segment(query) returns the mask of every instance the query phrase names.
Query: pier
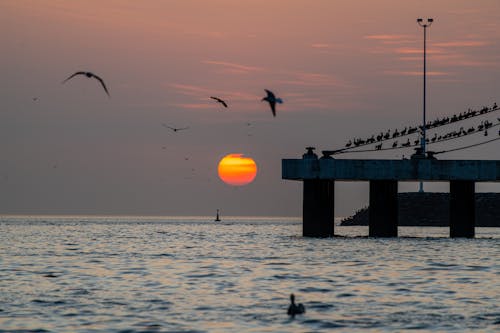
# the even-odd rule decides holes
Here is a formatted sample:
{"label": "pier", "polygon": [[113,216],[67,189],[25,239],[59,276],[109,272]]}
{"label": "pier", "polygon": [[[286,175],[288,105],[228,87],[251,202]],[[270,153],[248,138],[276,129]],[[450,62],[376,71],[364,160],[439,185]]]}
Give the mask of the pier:
{"label": "pier", "polygon": [[462,237],[473,238],[475,234],[475,182],[500,182],[500,160],[439,160],[430,155],[415,154],[409,159],[394,160],[380,159],[336,159],[331,157],[331,152],[323,150],[323,156],[319,158],[312,147],[308,147],[301,159],[282,159],[282,179],[303,181],[303,237],[334,237],[334,190],[336,181],[369,181],[369,237],[397,237],[398,221],[398,201],[397,197],[399,181],[448,181],[450,185],[450,221],[450,237]]}

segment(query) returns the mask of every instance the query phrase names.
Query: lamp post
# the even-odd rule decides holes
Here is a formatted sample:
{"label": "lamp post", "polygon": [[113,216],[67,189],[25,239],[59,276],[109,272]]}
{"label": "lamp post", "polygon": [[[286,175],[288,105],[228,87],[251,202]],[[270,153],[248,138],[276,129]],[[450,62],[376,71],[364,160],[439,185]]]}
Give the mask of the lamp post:
{"label": "lamp post", "polygon": [[[423,64],[423,125],[422,130],[421,147],[422,153],[425,157],[426,151],[426,29],[431,26],[433,22],[433,18],[427,18],[427,22],[424,23],[424,21],[422,18],[418,18],[417,21],[418,25],[424,28],[424,41]],[[423,192],[423,183],[424,182],[420,181],[420,187],[419,192]]]}

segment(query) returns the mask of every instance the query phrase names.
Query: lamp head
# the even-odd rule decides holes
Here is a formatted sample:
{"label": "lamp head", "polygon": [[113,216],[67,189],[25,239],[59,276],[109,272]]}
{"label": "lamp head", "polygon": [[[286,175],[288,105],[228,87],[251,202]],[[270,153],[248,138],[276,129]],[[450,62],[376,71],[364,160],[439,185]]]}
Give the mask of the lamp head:
{"label": "lamp head", "polygon": [[417,22],[420,26],[425,28],[431,25],[434,20],[432,19],[434,18],[427,18],[427,22],[426,23],[422,23],[425,21],[421,18],[417,18]]}

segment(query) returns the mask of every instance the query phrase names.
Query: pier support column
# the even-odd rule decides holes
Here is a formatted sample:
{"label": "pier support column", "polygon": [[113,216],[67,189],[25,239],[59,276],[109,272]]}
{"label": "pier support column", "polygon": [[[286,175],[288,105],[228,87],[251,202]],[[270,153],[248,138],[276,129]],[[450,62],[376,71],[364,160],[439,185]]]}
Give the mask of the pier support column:
{"label": "pier support column", "polygon": [[462,237],[473,238],[475,234],[475,182],[467,180],[452,180],[450,183],[450,222],[449,220],[450,228],[450,238]]}
{"label": "pier support column", "polygon": [[323,180],[316,179],[312,180],[303,180],[303,237],[330,237],[334,236],[334,180]]}
{"label": "pier support column", "polygon": [[398,200],[397,196],[398,190],[398,184],[397,180],[370,180],[369,205],[369,237],[397,237],[398,233]]}

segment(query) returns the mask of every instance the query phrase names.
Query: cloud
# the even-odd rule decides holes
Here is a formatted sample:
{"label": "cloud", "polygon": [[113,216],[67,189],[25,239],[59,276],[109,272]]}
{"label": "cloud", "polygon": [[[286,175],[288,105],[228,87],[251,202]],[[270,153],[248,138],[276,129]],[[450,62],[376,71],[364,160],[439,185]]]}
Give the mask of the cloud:
{"label": "cloud", "polygon": [[477,47],[484,46],[492,44],[491,43],[484,41],[475,40],[475,41],[471,40],[469,41],[459,41],[445,42],[435,43],[431,44],[434,46],[447,48],[445,47]]}
{"label": "cloud", "polygon": [[251,66],[235,63],[223,61],[207,60],[203,60],[202,63],[219,66],[223,67],[226,72],[238,74],[246,74],[252,72],[262,71],[265,69],[261,67]]}
{"label": "cloud", "polygon": [[[500,68],[500,57],[490,57],[482,56],[484,57],[479,57],[469,54],[460,53],[456,52],[442,52],[444,53],[435,54],[427,60],[434,66],[445,67],[447,68],[452,67],[477,67]],[[409,61],[422,62],[422,55],[408,56],[404,55],[398,59],[404,61]]]}
{"label": "cloud", "polygon": [[[424,72],[420,71],[384,71],[385,74],[394,75],[413,76],[422,76]],[[441,71],[427,71],[426,74],[428,76],[447,76],[452,75],[452,73]]]}
{"label": "cloud", "polygon": [[362,38],[378,41],[384,44],[390,45],[395,44],[414,44],[416,41],[415,36],[405,35],[391,35],[388,34],[384,35],[367,35]]}
{"label": "cloud", "polygon": [[[421,48],[399,48],[394,51],[398,54],[423,54],[423,49]],[[427,54],[444,54],[445,52],[446,51],[438,48],[432,48],[428,47],[426,51]]]}
{"label": "cloud", "polygon": [[326,86],[344,87],[348,87],[348,84],[330,75],[326,74],[306,72],[292,72],[294,71],[286,73],[289,78],[283,79],[277,82],[284,84],[291,85],[314,87],[319,86],[325,87]]}
{"label": "cloud", "polygon": [[206,38],[219,39],[226,38],[228,35],[228,33],[219,31],[208,31],[194,30],[190,30],[192,31],[187,31],[183,32],[187,35],[190,35],[198,37]]}
{"label": "cloud", "polygon": [[185,103],[172,103],[168,105],[186,109],[196,109],[200,110],[205,109],[214,109],[214,101],[210,99],[210,96],[217,96],[222,98],[228,103],[230,107],[236,104],[244,105],[249,103],[253,103],[260,100],[265,94],[263,93],[261,97],[255,94],[235,90],[219,89],[209,89],[202,86],[175,83],[167,85],[176,90],[177,93],[188,96]]}
{"label": "cloud", "polygon": [[199,96],[200,94],[207,95],[212,93],[215,91],[212,89],[208,89],[204,87],[194,85],[184,84],[179,84],[175,83],[173,84],[169,84],[169,86],[174,88],[177,92],[185,95],[194,96]]}
{"label": "cloud", "polygon": [[391,40],[401,40],[410,38],[410,36],[408,35],[394,35],[386,34],[382,34],[380,35],[368,35],[364,36],[365,39],[382,40],[382,41]]}
{"label": "cloud", "polygon": [[213,105],[208,102],[208,100],[207,99],[207,103],[183,103],[171,104],[172,106],[187,109],[213,109],[214,107]]}
{"label": "cloud", "polygon": [[332,45],[327,43],[315,43],[311,44],[312,49],[313,48],[320,49],[328,49],[332,48]]}

